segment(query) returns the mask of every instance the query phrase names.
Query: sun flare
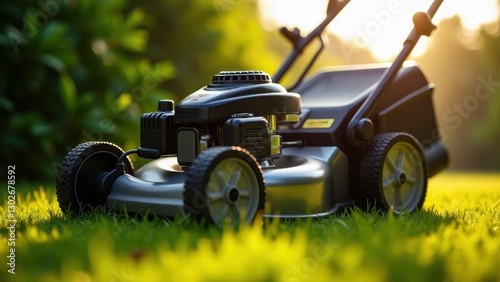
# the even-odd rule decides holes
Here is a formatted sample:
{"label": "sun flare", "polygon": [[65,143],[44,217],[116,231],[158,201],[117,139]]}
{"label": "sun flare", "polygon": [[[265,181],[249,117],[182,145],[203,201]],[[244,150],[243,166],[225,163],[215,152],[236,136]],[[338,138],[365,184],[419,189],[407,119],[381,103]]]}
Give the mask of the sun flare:
{"label": "sun flare", "polygon": [[[412,27],[411,17],[416,11],[425,11],[431,4],[432,0],[413,1],[409,0],[352,0],[327,29],[328,31],[361,47],[370,49],[376,58],[381,61],[385,61],[395,56],[400,49],[402,43]],[[299,27],[303,32],[310,32],[324,17],[328,0],[315,0],[311,1],[297,0],[260,0],[260,9],[264,28],[271,29],[281,26]],[[463,26],[470,31],[475,31],[483,24],[494,22],[498,20],[499,10],[496,0],[483,0],[479,1],[461,0],[444,1],[433,22],[438,23],[442,20],[456,15],[460,16]],[[413,55],[421,54],[426,50],[427,39],[423,38],[415,48]]]}

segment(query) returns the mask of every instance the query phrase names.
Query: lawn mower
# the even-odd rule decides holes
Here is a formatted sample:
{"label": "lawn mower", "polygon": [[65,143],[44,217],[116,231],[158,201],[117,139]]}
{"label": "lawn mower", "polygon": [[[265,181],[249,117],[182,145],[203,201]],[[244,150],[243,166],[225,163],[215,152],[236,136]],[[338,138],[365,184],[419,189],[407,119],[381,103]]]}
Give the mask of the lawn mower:
{"label": "lawn mower", "polygon": [[[435,27],[431,20],[444,0],[434,0],[427,12],[417,12],[413,18],[414,27],[404,43],[403,48],[392,64],[355,67],[337,67],[323,70],[308,79],[303,79],[324,47],[324,29],[350,1],[330,0],[326,18],[308,36],[302,36],[299,30],[280,29],[293,46],[293,50],[273,78],[263,71],[223,71],[215,75],[210,83],[175,104],[172,100],[165,99],[158,101],[158,111],[143,114],[140,121],[140,147],[126,152],[112,143],[99,141],[82,143],[71,150],[64,159],[57,176],[56,190],[59,206],[65,214],[75,214],[102,206],[113,211],[169,217],[189,216],[206,223],[220,226],[269,218],[285,219],[324,217],[353,206],[397,213],[409,213],[422,208],[427,190],[427,179],[447,167],[448,153],[439,136],[432,100],[433,88],[419,67],[405,62],[420,37],[429,36]],[[293,86],[286,88],[279,83],[303,51],[314,40],[319,40],[320,46]],[[135,172],[129,157],[130,153],[151,160]]]}

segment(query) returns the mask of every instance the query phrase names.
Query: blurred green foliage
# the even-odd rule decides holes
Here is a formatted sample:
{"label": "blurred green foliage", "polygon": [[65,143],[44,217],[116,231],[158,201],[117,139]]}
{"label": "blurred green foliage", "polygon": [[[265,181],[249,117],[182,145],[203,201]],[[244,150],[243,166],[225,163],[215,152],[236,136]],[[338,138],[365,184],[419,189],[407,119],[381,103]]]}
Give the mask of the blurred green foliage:
{"label": "blurred green foliage", "polygon": [[16,1],[2,2],[0,9],[0,61],[0,102],[2,135],[0,141],[2,149],[2,159],[16,165],[25,180],[53,178],[58,163],[71,147],[83,141],[106,139],[123,145],[129,142],[137,142],[137,123],[141,110],[137,104],[154,105],[159,97],[169,96],[167,92],[157,87],[161,82],[175,74],[172,64],[165,61],[153,64],[143,55],[148,39],[148,32],[142,27],[146,16],[142,9],[134,8],[125,13],[127,2],[120,0],[94,1],[48,1]]}
{"label": "blurred green foliage", "polygon": [[272,73],[276,70],[283,55],[269,51],[269,37],[277,35],[266,32],[262,27],[259,17],[258,4],[256,0],[186,0],[182,1],[166,0],[153,0],[147,1],[131,0],[132,6],[141,6],[148,16],[147,27],[151,37],[145,53],[153,62],[167,60],[171,61],[175,67],[177,76],[163,83],[163,87],[172,91],[180,99],[194,91],[211,82],[212,76],[222,70],[260,69]]}
{"label": "blurred green foliage", "polygon": [[477,34],[465,30],[459,17],[454,17],[441,22],[438,28],[431,38],[429,48],[426,53],[417,60],[423,67],[428,77],[436,86],[435,100],[436,114],[444,141],[450,152],[452,170],[491,170],[498,171],[500,167],[500,151],[497,144],[500,139],[500,64],[499,54],[500,46],[500,19],[495,23],[482,27]]}
{"label": "blurred green foliage", "polygon": [[495,29],[489,31],[486,27],[482,29],[478,39],[484,43],[480,52],[481,59],[487,70],[487,75],[485,77],[489,84],[486,90],[488,94],[486,95],[487,99],[485,109],[485,113],[481,121],[473,132],[475,139],[480,146],[490,149],[487,155],[489,160],[488,165],[498,170],[500,169],[500,151],[499,147],[500,133],[500,15]]}

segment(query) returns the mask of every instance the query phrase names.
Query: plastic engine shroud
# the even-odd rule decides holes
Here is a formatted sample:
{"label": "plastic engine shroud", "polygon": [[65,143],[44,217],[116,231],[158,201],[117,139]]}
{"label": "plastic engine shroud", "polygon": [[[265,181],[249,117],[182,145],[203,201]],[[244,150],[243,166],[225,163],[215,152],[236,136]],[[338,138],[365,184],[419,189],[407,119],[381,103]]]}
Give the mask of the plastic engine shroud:
{"label": "plastic engine shroud", "polygon": [[301,99],[299,94],[293,93],[288,93],[284,87],[271,81],[266,73],[259,71],[245,71],[229,72],[225,71],[215,75],[212,84],[206,86],[188,96],[177,105],[175,109],[176,122],[191,122],[224,121],[236,113],[251,113],[255,115],[268,115],[299,114],[301,111]]}

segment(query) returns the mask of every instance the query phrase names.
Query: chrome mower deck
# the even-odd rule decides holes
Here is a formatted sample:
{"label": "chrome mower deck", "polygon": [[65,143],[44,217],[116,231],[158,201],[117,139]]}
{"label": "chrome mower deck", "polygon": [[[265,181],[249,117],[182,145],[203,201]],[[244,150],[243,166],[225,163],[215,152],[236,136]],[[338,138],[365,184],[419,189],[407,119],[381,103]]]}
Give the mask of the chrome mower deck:
{"label": "chrome mower deck", "polygon": [[[266,187],[266,212],[265,217],[285,219],[290,218],[320,217],[334,213],[342,208],[354,204],[348,194],[348,163],[346,155],[336,147],[306,147],[302,148],[285,148],[281,156],[273,160],[272,164],[267,163],[262,166]],[[136,172],[135,177],[128,174],[118,177],[113,184],[110,194],[107,199],[107,206],[119,211],[125,208],[127,212],[138,213],[153,213],[157,215],[171,217],[186,214],[183,199],[184,183],[186,174],[178,164],[176,156],[169,156],[149,163]]]}

